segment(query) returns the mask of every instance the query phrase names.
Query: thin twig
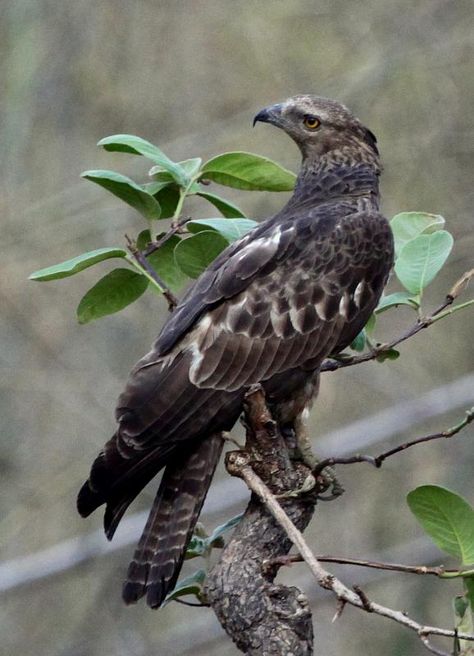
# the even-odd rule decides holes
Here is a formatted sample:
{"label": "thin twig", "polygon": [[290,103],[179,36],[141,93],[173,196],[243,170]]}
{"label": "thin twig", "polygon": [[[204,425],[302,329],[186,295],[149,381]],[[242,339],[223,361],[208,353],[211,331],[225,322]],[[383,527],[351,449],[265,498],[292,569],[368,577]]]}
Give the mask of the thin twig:
{"label": "thin twig", "polygon": [[178,305],[178,300],[153,268],[149,264],[144,254],[137,247],[135,242],[125,235],[125,238],[127,242],[127,246],[129,251],[147,277],[152,280],[167,299],[169,311],[171,311]]}
{"label": "thin twig", "polygon": [[[245,458],[241,457],[240,475],[252,491],[259,496],[278,523],[283,527],[290,539],[297,548],[319,585],[323,588],[332,591],[337,597],[338,601],[342,600],[358,608],[367,610],[366,605],[370,606],[371,612],[391,619],[417,633],[426,648],[436,654],[445,654],[436,650],[426,638],[430,635],[437,635],[452,638],[456,637],[455,631],[431,626],[422,625],[410,618],[402,612],[381,605],[375,602],[370,601],[366,596],[363,602],[360,595],[350,589],[332,574],[323,568],[307,544],[302,534],[295,526],[271,492],[246,462]],[[474,641],[474,635],[464,634],[458,634],[459,639]]]}
{"label": "thin twig", "polygon": [[474,421],[474,406],[466,411],[466,417],[457,424],[443,431],[438,432],[412,440],[397,446],[375,457],[368,455],[362,455],[358,454],[354,456],[341,458],[335,457],[327,458],[318,463],[312,473],[315,476],[319,475],[326,467],[332,467],[338,464],[350,464],[366,462],[378,468],[381,467],[383,462],[389,457],[416,445],[438,439],[449,439],[458,433],[468,425]]}
{"label": "thin twig", "polygon": [[376,467],[380,467],[384,460],[391,456],[408,448],[416,445],[437,439],[453,437],[474,420],[474,406],[467,411],[464,419],[454,426],[446,430],[428,435],[405,443],[383,453],[378,456],[374,459]]}
{"label": "thin twig", "polygon": [[[397,571],[405,573],[412,573],[418,575],[431,575],[443,578],[447,578],[444,574],[460,574],[459,570],[455,569],[445,569],[444,566],[430,567],[423,565],[414,566],[395,563],[385,563],[381,562],[335,556],[323,555],[315,555],[316,559],[320,562],[328,562],[346,565],[365,567],[382,570]],[[273,559],[265,562],[265,566],[281,565],[285,566],[294,563],[303,562],[303,558],[299,553],[287,556]]]}
{"label": "thin twig", "polygon": [[190,217],[184,217],[172,225],[169,229],[161,238],[156,241],[151,242],[143,252],[143,254],[146,258],[148,256],[160,248],[172,237],[177,234],[181,234],[186,231],[185,229],[185,225],[190,219]]}

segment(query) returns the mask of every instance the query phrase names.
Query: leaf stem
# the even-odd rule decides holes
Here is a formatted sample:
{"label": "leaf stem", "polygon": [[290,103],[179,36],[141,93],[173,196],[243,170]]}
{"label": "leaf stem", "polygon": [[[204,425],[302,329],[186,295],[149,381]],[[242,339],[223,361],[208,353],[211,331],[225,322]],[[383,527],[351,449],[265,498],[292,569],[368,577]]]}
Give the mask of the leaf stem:
{"label": "leaf stem", "polygon": [[469,300],[463,303],[450,308],[432,318],[432,323],[433,323],[448,316],[453,314],[462,309],[469,306],[474,305],[474,299]]}

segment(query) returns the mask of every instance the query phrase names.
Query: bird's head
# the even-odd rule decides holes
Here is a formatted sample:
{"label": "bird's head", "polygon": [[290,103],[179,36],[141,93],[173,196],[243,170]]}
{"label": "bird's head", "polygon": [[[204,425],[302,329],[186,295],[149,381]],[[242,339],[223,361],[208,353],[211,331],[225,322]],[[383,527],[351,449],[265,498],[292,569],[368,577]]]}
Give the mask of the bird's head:
{"label": "bird's head", "polygon": [[311,95],[298,95],[263,109],[254,117],[254,124],[259,121],[272,124],[284,130],[296,143],[300,149],[304,158],[317,159],[327,153],[346,159],[352,155],[357,161],[377,162],[378,154],[376,139],[373,133],[362,125],[358,119],[343,105],[335,101]]}

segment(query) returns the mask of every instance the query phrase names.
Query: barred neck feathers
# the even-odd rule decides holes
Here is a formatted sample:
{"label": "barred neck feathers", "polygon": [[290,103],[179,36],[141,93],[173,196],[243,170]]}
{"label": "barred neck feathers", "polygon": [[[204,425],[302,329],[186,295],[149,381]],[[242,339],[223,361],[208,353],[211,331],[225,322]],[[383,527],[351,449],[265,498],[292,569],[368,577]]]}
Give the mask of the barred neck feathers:
{"label": "barred neck feathers", "polygon": [[353,150],[349,153],[330,151],[315,159],[304,155],[301,170],[296,183],[294,194],[290,202],[291,205],[305,203],[309,201],[317,203],[347,197],[367,197],[378,209],[379,193],[379,179],[381,168],[378,158],[375,153],[361,152],[360,157],[356,157]]}

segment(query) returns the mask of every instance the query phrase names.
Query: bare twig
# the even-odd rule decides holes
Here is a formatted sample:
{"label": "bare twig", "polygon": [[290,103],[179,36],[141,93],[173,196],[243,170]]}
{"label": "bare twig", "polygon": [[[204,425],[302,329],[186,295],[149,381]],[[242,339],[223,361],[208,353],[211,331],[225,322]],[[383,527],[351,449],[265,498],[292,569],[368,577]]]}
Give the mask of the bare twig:
{"label": "bare twig", "polygon": [[438,439],[449,439],[458,433],[474,420],[474,406],[466,411],[465,418],[453,426],[443,431],[438,432],[412,440],[397,446],[375,457],[367,455],[362,455],[358,454],[354,456],[341,458],[336,457],[332,457],[322,460],[313,471],[313,475],[316,476],[320,473],[327,467],[331,467],[338,464],[350,464],[366,462],[378,468],[382,466],[383,462],[389,457],[416,445]]}
{"label": "bare twig", "polygon": [[[458,575],[461,573],[459,569],[445,569],[444,566],[429,567],[424,565],[406,565],[395,563],[385,563],[381,562],[326,555],[315,555],[316,559],[320,562],[330,562],[345,565],[358,566],[375,569],[383,570],[396,571],[404,573],[412,573],[418,575],[431,575],[443,578],[452,578],[449,574]],[[299,554],[295,554],[287,556],[281,557],[264,563],[265,566],[283,565],[288,565],[299,562],[303,562],[303,557]]]}
{"label": "bare twig", "polygon": [[374,459],[376,467],[380,467],[384,460],[393,455],[413,446],[437,439],[453,437],[474,420],[474,406],[468,410],[464,419],[454,426],[443,431],[435,433],[407,442],[381,454]]}
{"label": "bare twig", "polygon": [[167,300],[169,311],[171,311],[178,305],[178,300],[160,277],[147,261],[145,254],[138,249],[135,242],[126,235],[125,236],[127,243],[127,247],[131,254],[145,274],[150,279],[156,284]]}
{"label": "bare twig", "polygon": [[[336,596],[338,601],[342,600],[354,606],[366,610],[369,606],[371,612],[393,620],[417,633],[426,648],[436,654],[444,654],[431,645],[427,637],[431,635],[437,635],[452,638],[456,637],[455,631],[436,627],[423,625],[410,618],[404,613],[370,601],[365,594],[362,601],[361,595],[350,589],[332,574],[323,568],[307,544],[302,534],[293,523],[268,488],[254,472],[248,464],[245,458],[241,458],[240,474],[252,491],[260,497],[275,519],[284,529],[289,537],[300,553],[319,585],[323,588],[332,591]],[[460,639],[474,641],[474,635],[466,634],[458,634]]]}
{"label": "bare twig", "polygon": [[181,234],[184,232],[186,232],[185,225],[190,219],[190,217],[185,217],[173,223],[171,227],[168,230],[161,238],[156,241],[151,242],[143,252],[143,254],[146,258],[148,256],[160,248],[172,237],[176,234]]}

